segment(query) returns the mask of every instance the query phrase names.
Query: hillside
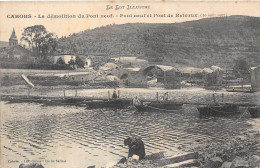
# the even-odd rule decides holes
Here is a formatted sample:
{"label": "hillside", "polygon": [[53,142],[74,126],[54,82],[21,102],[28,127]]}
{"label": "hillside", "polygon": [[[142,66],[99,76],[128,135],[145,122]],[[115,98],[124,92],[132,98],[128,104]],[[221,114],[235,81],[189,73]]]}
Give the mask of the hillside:
{"label": "hillside", "polygon": [[9,42],[1,41],[0,42],[0,47],[8,47],[9,46]]}
{"label": "hillside", "polygon": [[246,57],[253,64],[260,64],[260,18],[244,16],[231,16],[224,18],[210,18],[180,23],[162,24],[131,23],[120,25],[111,25],[81,32],[73,34],[68,37],[63,37],[59,39],[59,52],[63,53],[66,52],[81,53],[87,55],[120,56],[139,56],[147,58],[150,62],[159,62],[170,65],[179,64],[192,65],[190,66],[201,67],[214,65],[218,65],[224,68],[231,65],[237,57]]}

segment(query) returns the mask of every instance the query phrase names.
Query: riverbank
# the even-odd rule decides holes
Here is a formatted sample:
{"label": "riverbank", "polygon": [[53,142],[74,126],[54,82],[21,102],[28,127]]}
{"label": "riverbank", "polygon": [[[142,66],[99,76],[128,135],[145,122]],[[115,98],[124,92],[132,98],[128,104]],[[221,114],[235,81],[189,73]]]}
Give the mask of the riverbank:
{"label": "riverbank", "polygon": [[138,162],[136,160],[128,159],[126,163],[122,164],[118,164],[113,167],[116,168],[120,168],[131,167],[140,168],[161,167],[160,164],[166,160],[168,160],[163,167],[172,167],[169,165],[179,165],[184,164],[184,167],[192,167],[215,168],[238,168],[242,167],[247,168],[245,167],[255,168],[260,167],[260,148],[259,144],[260,140],[260,135],[259,131],[244,131],[241,135],[237,136],[233,136],[227,137],[221,142],[211,142],[207,141],[202,144],[199,144],[190,148],[186,148],[185,151],[189,151],[191,155],[193,153],[198,153],[197,162],[193,159],[187,159],[183,162],[176,162],[174,158],[177,154],[171,156],[165,157],[160,157],[157,159],[148,159],[142,160]]}
{"label": "riverbank", "polygon": [[[198,153],[197,161],[200,162],[198,167],[205,168],[238,168],[242,167],[247,168],[256,168],[260,167],[260,129],[259,131],[260,124],[259,119],[253,119],[249,120],[245,123],[247,126],[241,124],[239,131],[232,124],[228,127],[231,131],[220,139],[203,141],[204,142],[196,141],[199,143],[187,147],[183,146],[179,146],[178,150],[179,149],[184,152]],[[158,167],[158,163],[159,164],[163,158],[156,160],[144,160],[137,162],[134,160],[130,159],[124,164],[118,164],[114,166],[115,168],[136,167],[141,168]],[[227,131],[224,128],[222,131],[223,132]],[[245,128],[249,126],[248,130]],[[196,163],[192,165],[198,165]],[[167,164],[165,167],[167,168]]]}

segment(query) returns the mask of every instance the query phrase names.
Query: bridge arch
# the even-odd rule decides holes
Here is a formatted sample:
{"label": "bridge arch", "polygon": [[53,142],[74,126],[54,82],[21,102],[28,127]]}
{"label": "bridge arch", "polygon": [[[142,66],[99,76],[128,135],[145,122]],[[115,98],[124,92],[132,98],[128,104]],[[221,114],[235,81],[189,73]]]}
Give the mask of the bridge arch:
{"label": "bridge arch", "polygon": [[153,65],[149,66],[143,69],[142,74],[144,77],[150,76],[157,77],[164,77],[165,70],[156,65]]}
{"label": "bridge arch", "polygon": [[128,74],[126,73],[125,73],[121,75],[120,78],[122,80],[127,79],[128,78]]}

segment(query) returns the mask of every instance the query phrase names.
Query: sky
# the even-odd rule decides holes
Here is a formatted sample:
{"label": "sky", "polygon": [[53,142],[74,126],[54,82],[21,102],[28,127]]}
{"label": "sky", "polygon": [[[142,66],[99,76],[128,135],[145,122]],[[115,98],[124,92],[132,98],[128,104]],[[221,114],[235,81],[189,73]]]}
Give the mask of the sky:
{"label": "sky", "polygon": [[[43,25],[46,27],[47,31],[56,33],[58,37],[67,36],[70,34],[111,24],[137,23],[171,23],[188,21],[211,17],[238,15],[243,15],[260,17],[260,2],[182,2],[148,2],[138,3],[118,2],[113,1],[109,2],[0,2],[0,41],[8,41],[8,40],[14,27],[19,41],[24,28],[35,25]],[[48,14],[59,15],[76,15],[76,18],[47,18]],[[15,15],[23,16],[26,15],[31,15],[32,18],[11,18]],[[79,14],[86,16],[91,14],[92,18],[78,18]],[[135,9],[137,6],[146,6],[146,9]],[[111,16],[112,13],[113,17],[101,18],[101,15]],[[186,17],[184,17],[176,17],[177,14],[181,16],[185,13]],[[144,16],[145,13],[145,17],[134,17],[134,15]],[[128,5],[133,8],[128,9]],[[45,15],[45,19],[41,17]]]}

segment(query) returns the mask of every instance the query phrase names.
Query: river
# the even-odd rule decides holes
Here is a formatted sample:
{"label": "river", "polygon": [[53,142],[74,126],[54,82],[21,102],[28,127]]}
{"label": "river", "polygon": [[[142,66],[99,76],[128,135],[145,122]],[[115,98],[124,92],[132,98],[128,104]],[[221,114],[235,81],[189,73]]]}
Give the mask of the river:
{"label": "river", "polygon": [[[196,107],[192,105],[184,105],[182,110],[175,113],[146,112],[140,113],[131,108],[119,109],[88,109],[84,107],[68,106],[44,106],[40,104],[30,103],[16,103],[10,104],[6,102],[1,102],[1,130],[2,162],[6,162],[15,161],[8,164],[18,168],[19,164],[27,161],[34,162],[40,162],[47,168],[49,167],[62,168],[66,167],[73,168],[85,167],[95,165],[99,167],[108,165],[118,161],[122,157],[127,156],[128,150],[123,144],[123,140],[127,137],[132,135],[141,136],[144,142],[147,154],[163,151],[170,151],[177,154],[183,151],[189,151],[195,146],[208,141],[223,141],[223,137],[239,135],[240,131],[253,127],[249,122],[254,123],[248,113],[241,118],[236,117],[232,118],[214,118],[200,119]],[[173,91],[169,93],[171,99],[176,99],[179,97],[187,95],[183,100],[209,100],[211,96],[211,92],[200,90],[197,93],[206,94],[202,97],[185,91],[181,94],[177,91]],[[132,93],[126,89],[121,89],[121,96],[138,95],[145,98],[155,98],[155,90],[137,89]],[[107,95],[107,90],[103,89],[98,94],[96,90],[79,90],[77,94],[84,95],[87,93],[92,96]],[[228,93],[225,98],[232,98],[232,100],[252,100],[257,94],[249,94],[243,97]],[[62,92],[48,92],[46,95],[54,95]],[[74,94],[75,90],[69,90],[68,94]],[[164,91],[156,90],[160,93],[166,92]],[[34,92],[31,94],[38,94],[41,92]]]}

